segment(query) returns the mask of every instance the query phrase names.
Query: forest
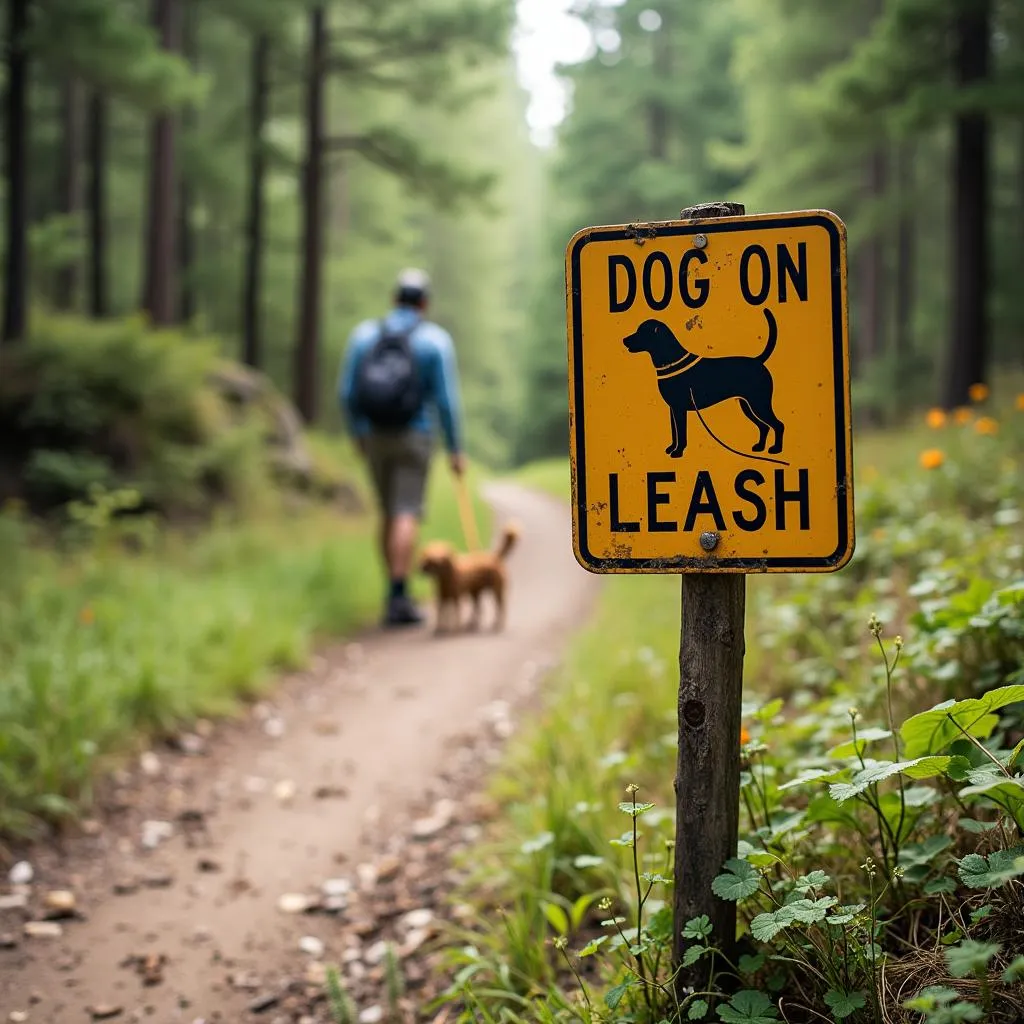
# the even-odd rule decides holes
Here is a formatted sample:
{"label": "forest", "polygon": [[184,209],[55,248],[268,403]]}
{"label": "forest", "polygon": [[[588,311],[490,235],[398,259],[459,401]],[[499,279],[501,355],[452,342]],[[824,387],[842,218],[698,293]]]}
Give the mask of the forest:
{"label": "forest", "polygon": [[[550,0],[590,41],[581,58],[555,66],[567,109],[549,141],[532,134],[523,64],[525,0],[2,0],[0,273],[0,1001],[12,1020],[165,1019],[486,1024],[774,1024],[952,1024],[1024,1020],[1024,459],[1024,0]],[[749,214],[828,209],[846,224],[857,550],[840,572],[748,576],[738,846],[711,886],[738,933],[716,936],[709,918],[671,919],[680,596],[677,575],[595,578],[572,562],[565,253],[569,238],[586,226],[673,220],[685,206],[739,202]],[[370,481],[338,407],[339,366],[352,328],[386,312],[401,268],[424,267],[433,281],[430,314],[455,340],[469,462],[465,492],[442,463],[431,474],[421,538],[465,546],[509,516],[525,523],[511,556],[508,631],[442,641],[426,629],[391,645],[372,629],[385,590]],[[192,842],[211,822],[215,838],[201,856]],[[427,606],[429,582],[417,575],[410,589]]]}

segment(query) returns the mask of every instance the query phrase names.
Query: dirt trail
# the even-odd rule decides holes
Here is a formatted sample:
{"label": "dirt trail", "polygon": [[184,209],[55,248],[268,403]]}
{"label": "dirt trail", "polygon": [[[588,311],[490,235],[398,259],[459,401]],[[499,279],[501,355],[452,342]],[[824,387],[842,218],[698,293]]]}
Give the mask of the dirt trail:
{"label": "dirt trail", "polygon": [[[74,840],[60,854],[37,855],[33,903],[44,888],[75,888],[84,919],[64,921],[61,938],[20,938],[21,918],[0,910],[0,932],[19,935],[16,948],[0,949],[0,1021],[15,1010],[29,1013],[20,1019],[58,1024],[87,1021],[89,1006],[124,1007],[120,1020],[184,1021],[247,1020],[253,993],[233,990],[228,973],[271,971],[311,928],[308,916],[282,914],[277,902],[283,893],[314,890],[323,880],[348,873],[369,848],[430,804],[461,737],[479,730],[495,700],[520,700],[586,613],[594,582],[572,559],[566,510],[557,502],[513,485],[499,484],[489,491],[498,522],[514,516],[524,529],[510,563],[511,595],[506,632],[436,639],[426,630],[395,636],[374,634],[324,653],[312,671],[292,679],[246,723],[220,728],[189,756],[160,753],[130,779],[122,778],[122,812],[93,836]],[[149,954],[166,957],[160,984],[147,986],[126,961]],[[143,821],[170,821],[174,833],[163,839],[152,824],[152,850],[142,844]]]}

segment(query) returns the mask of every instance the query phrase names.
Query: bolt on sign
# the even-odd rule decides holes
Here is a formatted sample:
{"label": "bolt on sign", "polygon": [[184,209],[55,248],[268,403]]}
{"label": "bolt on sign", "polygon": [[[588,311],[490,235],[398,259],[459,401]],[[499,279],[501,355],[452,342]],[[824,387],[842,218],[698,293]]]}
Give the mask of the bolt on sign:
{"label": "bolt on sign", "polygon": [[703,220],[591,227],[574,234],[566,249],[566,267],[574,550],[581,565],[593,572],[825,572],[842,568],[853,554],[854,540],[845,225],[830,211],[806,211]]}

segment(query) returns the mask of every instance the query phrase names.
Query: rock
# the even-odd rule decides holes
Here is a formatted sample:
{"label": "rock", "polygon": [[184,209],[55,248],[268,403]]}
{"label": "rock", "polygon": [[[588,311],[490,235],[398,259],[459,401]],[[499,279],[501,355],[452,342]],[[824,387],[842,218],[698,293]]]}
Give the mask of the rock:
{"label": "rock", "polygon": [[299,947],[301,951],[315,958],[321,958],[325,951],[325,944],[318,938],[314,936],[303,936],[299,941]]}
{"label": "rock", "polygon": [[86,819],[81,822],[81,830],[84,835],[91,837],[98,836],[103,831],[102,824],[98,821],[94,819]]}
{"label": "rock", "polygon": [[46,893],[44,897],[44,905],[47,911],[47,920],[57,920],[76,916],[77,910],[77,902],[74,893],[68,890],[53,890]]}
{"label": "rock", "polygon": [[377,880],[384,882],[390,881],[401,871],[403,864],[402,859],[395,855],[391,855],[383,858],[379,861],[376,868]]}
{"label": "rock", "polygon": [[279,897],[277,905],[279,910],[288,914],[296,914],[303,913],[310,908],[312,901],[307,895],[296,893],[286,893]]}
{"label": "rock", "polygon": [[157,820],[147,820],[143,822],[141,840],[142,846],[148,849],[154,849],[162,842],[173,835],[173,826],[170,822]]}
{"label": "rock", "polygon": [[222,869],[221,865],[216,861],[212,859],[203,857],[197,863],[197,870],[202,873],[219,873]]}
{"label": "rock", "polygon": [[23,1024],[29,1020],[29,1016],[28,1012],[19,1010],[12,1010],[8,1016],[8,1020],[14,1024]]}
{"label": "rock", "polygon": [[0,911],[21,909],[27,906],[28,900],[28,895],[24,892],[15,892],[8,894],[0,895]]}
{"label": "rock", "polygon": [[169,874],[152,874],[144,877],[141,881],[144,887],[157,889],[162,888],[170,888],[174,883],[174,876]]}
{"label": "rock", "polygon": [[162,954],[150,953],[142,957],[137,957],[135,961],[137,970],[145,986],[154,986],[162,983],[164,979],[163,974],[163,969],[167,962],[166,956]]}
{"label": "rock", "polygon": [[319,961],[314,960],[309,963],[306,968],[303,976],[304,980],[307,984],[319,987],[325,986],[327,974],[326,965]]}
{"label": "rock", "polygon": [[261,979],[258,974],[251,972],[250,973],[234,974],[229,975],[228,982],[235,990],[244,991],[255,991],[259,989],[261,984]]}
{"label": "rock", "polygon": [[372,966],[382,962],[387,952],[388,944],[385,940],[381,940],[368,947],[365,951],[362,958],[364,962]]}
{"label": "rock", "polygon": [[150,777],[155,777],[160,774],[162,767],[159,757],[152,751],[145,751],[140,757],[140,767],[143,773]]}
{"label": "rock", "polygon": [[180,750],[185,754],[189,756],[197,756],[203,753],[205,748],[204,740],[201,736],[194,733],[184,733],[178,737],[177,744]]}
{"label": "rock", "polygon": [[358,1019],[360,1024],[378,1024],[383,1020],[384,1014],[383,1008],[379,1005],[373,1005],[360,1012]]}
{"label": "rock", "polygon": [[314,798],[319,800],[336,798],[337,799],[344,799],[349,795],[347,788],[337,785],[320,785],[314,791]]}
{"label": "rock", "polygon": [[419,839],[426,839],[435,836],[450,824],[454,815],[456,807],[455,803],[449,799],[442,799],[436,803],[431,814],[414,822],[412,829],[413,835]]}
{"label": "rock", "polygon": [[63,928],[59,923],[50,921],[31,921],[24,924],[24,934],[29,938],[47,939],[54,938],[60,938],[63,934]]}
{"label": "rock", "polygon": [[124,1009],[121,1006],[102,1004],[98,1004],[87,1009],[93,1020],[106,1020],[115,1018],[121,1015]]}
{"label": "rock", "polygon": [[139,883],[133,879],[125,879],[114,883],[112,890],[114,894],[122,896],[126,895],[130,895],[136,892],[139,887]]}
{"label": "rock", "polygon": [[351,891],[351,884],[349,880],[344,878],[334,878],[326,880],[322,884],[321,889],[325,896],[334,897],[348,895]]}
{"label": "rock", "polygon": [[282,719],[275,717],[271,717],[266,720],[263,727],[265,734],[272,739],[277,739],[283,736],[285,731],[285,724]]}
{"label": "rock", "polygon": [[400,956],[404,958],[412,955],[430,938],[431,934],[430,930],[425,928],[414,928],[408,932],[400,950]]}
{"label": "rock", "polygon": [[259,1014],[275,1007],[280,1001],[280,996],[276,994],[269,994],[261,997],[250,1003],[248,1007],[249,1012]]}
{"label": "rock", "polygon": [[283,804],[289,804],[294,798],[298,789],[295,782],[289,779],[278,781],[274,788],[274,795],[277,800]]}
{"label": "rock", "polygon": [[18,943],[17,937],[12,933],[0,933],[0,949],[13,949],[17,947]]}
{"label": "rock", "polygon": [[410,911],[401,918],[403,926],[409,929],[423,929],[433,920],[434,914],[431,909],[424,907]]}
{"label": "rock", "polygon": [[34,877],[34,870],[31,864],[27,861],[22,860],[16,863],[12,866],[8,874],[8,880],[13,885],[27,885],[31,883]]}
{"label": "rock", "polygon": [[377,880],[377,872],[375,866],[369,863],[362,863],[357,866],[356,873],[362,889],[367,891],[373,888]]}

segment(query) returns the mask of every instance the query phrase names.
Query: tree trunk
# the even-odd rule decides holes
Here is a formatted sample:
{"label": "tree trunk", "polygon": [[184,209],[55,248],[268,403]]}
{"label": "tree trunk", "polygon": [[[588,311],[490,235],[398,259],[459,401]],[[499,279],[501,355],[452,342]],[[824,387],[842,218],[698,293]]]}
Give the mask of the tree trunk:
{"label": "tree trunk", "polygon": [[8,0],[8,37],[5,142],[5,169],[7,182],[6,227],[6,257],[2,340],[6,342],[22,339],[27,329],[28,309],[28,148],[29,142],[27,100],[29,62],[24,40],[29,20],[29,0]]}
{"label": "tree trunk", "polygon": [[318,6],[312,9],[310,20],[310,49],[308,69],[306,105],[307,148],[303,171],[302,207],[303,247],[298,335],[294,356],[294,381],[295,403],[306,423],[314,423],[317,412],[318,362],[323,245],[322,216],[322,180],[324,113],[324,68],[326,56],[326,18],[324,6]]}
{"label": "tree trunk", "polygon": [[[61,99],[63,135],[58,203],[58,210],[68,218],[76,218],[81,214],[83,202],[82,158],[84,146],[84,131],[82,90],[80,82],[69,76],[63,82]],[[54,304],[57,309],[67,311],[76,307],[79,272],[79,258],[75,257],[58,268],[54,284]]]}
{"label": "tree trunk", "polygon": [[[192,204],[192,187],[186,168],[182,166],[179,173],[178,190],[178,271],[180,287],[180,318],[185,323],[191,322],[196,313],[196,293],[193,269],[195,246],[191,218]],[[180,0],[182,7],[181,47],[183,55],[195,71],[198,63],[195,22],[198,17],[198,11],[193,0]],[[188,144],[188,133],[194,128],[194,110],[189,106],[182,114],[182,147]]]}
{"label": "tree trunk", "polygon": [[[989,125],[987,115],[981,110],[972,109],[959,113],[956,119],[953,156],[953,328],[947,360],[943,402],[948,409],[968,403],[970,385],[986,380],[990,327],[986,308],[990,279],[988,215],[990,187],[989,162]],[[969,88],[989,77],[991,0],[973,0],[962,5],[957,21],[956,75],[959,86]]]}
{"label": "tree trunk", "polygon": [[906,142],[898,146],[896,172],[900,212],[897,230],[897,244],[895,282],[895,324],[893,344],[893,372],[898,396],[908,365],[908,360],[912,347],[912,321],[915,299],[915,271],[916,265],[914,207],[914,155],[912,143]]}
{"label": "tree trunk", "polygon": [[[663,98],[655,97],[649,102],[648,113],[651,157],[656,160],[664,161],[668,158],[670,114]],[[652,34],[653,63],[655,71],[655,88],[666,88],[671,76],[671,42],[667,20],[668,16],[666,8],[658,8],[662,20],[659,29]]]}
{"label": "tree trunk", "polygon": [[107,101],[101,93],[95,91],[89,99],[88,124],[88,156],[90,167],[88,206],[89,297],[88,302],[89,313],[96,320],[108,315],[106,262],[106,139]]}
{"label": "tree trunk", "polygon": [[[865,372],[884,349],[885,293],[885,244],[880,232],[876,229],[864,246],[862,257],[863,273],[863,311],[858,350],[861,372]],[[869,201],[876,203],[884,195],[887,185],[887,159],[884,151],[879,150],[871,155],[868,167],[867,189]]]}
{"label": "tree trunk", "polygon": [[263,197],[266,162],[263,136],[268,110],[270,40],[268,35],[260,34],[253,41],[251,70],[249,184],[242,314],[243,330],[243,362],[254,368],[260,368],[262,364],[260,310],[261,272],[263,249]]}
{"label": "tree trunk", "polygon": [[[176,204],[177,194],[177,137],[175,115],[165,112],[154,117],[150,131],[150,149],[147,222],[145,242],[145,270],[142,307],[155,325],[168,326],[177,320],[178,292],[175,282],[178,256]],[[181,13],[180,0],[154,0],[153,21],[165,50],[176,53],[179,49]]]}

